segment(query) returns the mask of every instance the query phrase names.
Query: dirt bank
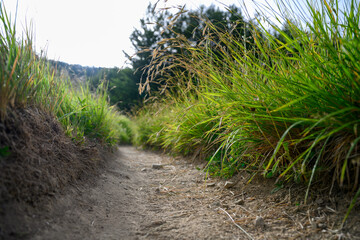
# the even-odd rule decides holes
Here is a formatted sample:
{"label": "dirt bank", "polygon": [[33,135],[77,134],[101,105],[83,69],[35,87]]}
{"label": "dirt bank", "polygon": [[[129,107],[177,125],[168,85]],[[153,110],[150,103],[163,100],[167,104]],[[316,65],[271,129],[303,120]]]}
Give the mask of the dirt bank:
{"label": "dirt bank", "polygon": [[33,221],[25,218],[35,210],[42,209],[42,205],[39,201],[45,201],[59,195],[71,184],[75,184],[78,182],[83,182],[90,177],[96,176],[104,162],[102,156],[106,156],[106,151],[98,144],[94,142],[89,142],[85,138],[85,143],[81,144],[77,144],[64,134],[64,131],[60,123],[52,116],[48,113],[37,108],[29,107],[30,108],[13,109],[8,112],[6,119],[0,122],[0,239],[6,239],[10,238],[17,239],[22,237],[28,235],[29,231],[22,222]]}
{"label": "dirt bank", "polygon": [[23,109],[16,109],[9,111],[8,116],[4,122],[0,122],[0,210],[2,204],[13,200],[24,201],[31,204],[36,202],[45,195],[53,195],[69,183],[94,174],[102,163],[100,150],[95,143],[77,145],[66,135],[60,123],[51,115],[37,108],[27,108]]}
{"label": "dirt bank", "polygon": [[205,174],[199,169],[204,166],[181,159],[176,159],[151,152],[139,151],[132,147],[120,147],[118,156],[108,161],[108,165],[98,177],[70,187],[62,194],[48,199],[35,208],[21,206],[23,217],[17,216],[23,223],[22,232],[14,232],[12,236],[17,239],[180,239],[342,239],[360,239],[359,208],[355,208],[346,227],[342,231],[337,230],[346,210],[339,201],[347,204],[350,199],[339,199],[341,195],[328,197],[325,189],[316,189],[311,194],[313,201],[305,206],[302,202],[304,189],[296,186],[284,187],[273,193],[274,183],[259,178],[249,185],[245,185],[246,177],[238,176],[231,180],[234,184],[225,186],[226,181],[219,181],[212,179],[205,180]]}

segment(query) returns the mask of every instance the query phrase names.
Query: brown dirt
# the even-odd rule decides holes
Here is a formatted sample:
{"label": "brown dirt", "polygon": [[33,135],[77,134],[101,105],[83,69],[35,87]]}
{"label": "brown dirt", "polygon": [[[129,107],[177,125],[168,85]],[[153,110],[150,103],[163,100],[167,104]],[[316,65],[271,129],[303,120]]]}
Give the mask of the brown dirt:
{"label": "brown dirt", "polygon": [[31,209],[35,207],[41,206],[40,200],[59,194],[70,184],[75,184],[79,181],[83,181],[90,177],[95,175],[101,168],[104,162],[102,158],[104,150],[99,144],[86,142],[85,144],[77,145],[66,136],[60,124],[55,118],[43,111],[37,108],[27,108],[23,109],[12,109],[5,120],[0,122],[0,239],[5,239],[10,238],[16,239],[19,237],[16,233],[24,231],[22,224],[27,211],[32,211]]}
{"label": "brown dirt", "polygon": [[203,171],[204,163],[169,156],[152,152],[137,150],[133,147],[121,147],[113,154],[106,154],[97,147],[87,145],[77,146],[64,135],[60,125],[45,113],[35,109],[26,109],[12,112],[8,120],[0,125],[0,148],[8,146],[11,152],[10,156],[0,158],[0,239],[177,239],[360,239],[360,210],[359,201],[353,210],[344,228],[340,230],[341,221],[351,200],[351,196],[334,190],[329,196],[330,186],[313,185],[307,205],[303,202],[306,186],[291,185],[276,189],[273,180],[266,180],[260,177],[254,179],[250,184],[246,184],[250,176],[245,172],[237,175],[229,180],[234,183],[232,187],[225,187],[226,181],[207,177]]}
{"label": "brown dirt", "polygon": [[97,178],[90,179],[67,189],[65,193],[49,199],[39,206],[33,208],[21,206],[23,232],[15,232],[13,236],[26,239],[191,239],[250,239],[239,227],[254,239],[360,239],[359,206],[354,209],[347,224],[343,230],[338,230],[350,199],[342,195],[328,197],[326,189],[311,192],[312,201],[306,205],[302,203],[304,188],[297,186],[285,187],[274,193],[270,193],[274,188],[273,181],[257,178],[250,184],[246,185],[247,176],[239,175],[230,180],[237,183],[232,188],[225,188],[225,180],[205,179],[206,174],[199,169],[204,166],[179,158],[175,158],[151,152],[137,150],[132,147],[120,147],[118,156],[108,160],[107,166]]}
{"label": "brown dirt", "polygon": [[99,149],[95,143],[90,144],[77,145],[66,136],[59,122],[53,117],[45,112],[35,108],[28,108],[9,111],[9,115],[4,122],[0,122],[0,149],[8,148],[9,156],[4,156],[0,155],[0,204],[13,199],[33,203],[37,201],[41,196],[54,194],[65,186],[70,182],[74,182],[81,178],[94,174],[101,164],[101,156]]}

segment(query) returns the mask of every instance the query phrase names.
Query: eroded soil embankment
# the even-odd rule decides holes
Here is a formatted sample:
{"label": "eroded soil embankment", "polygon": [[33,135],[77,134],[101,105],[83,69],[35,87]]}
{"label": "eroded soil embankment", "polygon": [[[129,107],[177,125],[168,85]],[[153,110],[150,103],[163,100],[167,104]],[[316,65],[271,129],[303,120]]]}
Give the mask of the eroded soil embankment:
{"label": "eroded soil embankment", "polygon": [[79,145],[75,144],[70,138],[65,135],[62,127],[58,121],[49,114],[37,108],[27,108],[23,109],[13,109],[9,111],[6,119],[0,122],[0,239],[6,239],[10,238],[15,239],[24,238],[34,230],[21,223],[35,220],[26,218],[34,211],[42,208],[40,200],[44,201],[60,194],[70,184],[74,184],[79,181],[84,181],[88,178],[94,176],[99,170],[104,163],[103,156],[107,154],[99,144],[93,143],[86,143]]}
{"label": "eroded soil embankment", "polygon": [[70,182],[74,182],[81,178],[93,175],[102,163],[100,149],[93,142],[91,148],[89,144],[76,145],[70,138],[66,136],[60,123],[53,117],[49,114],[37,108],[26,108],[9,111],[7,118],[0,125],[0,206],[5,202],[16,200],[23,201],[30,203],[36,203],[39,199],[45,195],[54,194],[65,186]]}
{"label": "eroded soil embankment", "polygon": [[[132,147],[120,147],[118,157],[108,161],[108,165],[98,177],[69,188],[64,195],[57,195],[39,208],[27,210],[24,224],[32,230],[22,235],[30,239],[245,239],[249,238],[258,239],[357,239],[360,233],[358,208],[353,212],[347,225],[342,231],[337,230],[346,210],[345,206],[338,204],[350,201],[340,196],[328,197],[328,189],[317,189],[311,192],[311,201],[306,206],[302,203],[304,188],[294,186],[284,187],[273,193],[274,185],[272,181],[265,181],[260,178],[254,180],[252,184],[246,185],[247,175],[239,175],[230,180],[236,184],[228,189],[224,187],[225,181],[205,180],[205,174],[198,169],[204,166],[187,161],[149,152],[139,151]],[[16,233],[19,237],[22,233]]]}

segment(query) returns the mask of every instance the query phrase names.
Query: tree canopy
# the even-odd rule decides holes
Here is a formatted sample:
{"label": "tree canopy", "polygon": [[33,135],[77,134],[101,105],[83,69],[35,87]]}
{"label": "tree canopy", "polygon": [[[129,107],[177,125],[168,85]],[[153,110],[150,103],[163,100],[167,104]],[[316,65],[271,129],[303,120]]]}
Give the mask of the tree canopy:
{"label": "tree canopy", "polygon": [[[135,29],[129,38],[138,54],[130,58],[132,69],[128,68],[120,70],[118,69],[110,69],[104,70],[92,78],[92,82],[96,87],[101,79],[107,79],[108,83],[110,99],[112,104],[116,104],[119,108],[128,111],[134,106],[140,104],[141,100],[146,97],[148,93],[139,94],[137,90],[141,82],[147,79],[151,61],[155,56],[157,52],[162,51],[163,56],[180,53],[184,55],[184,49],[175,45],[171,46],[165,42],[171,39],[175,39],[181,37],[195,45],[204,41],[204,36],[211,36],[212,41],[219,45],[220,40],[217,37],[216,31],[229,33],[233,37],[241,40],[246,48],[249,49],[255,46],[252,32],[255,24],[247,21],[242,14],[241,9],[234,5],[221,9],[213,5],[209,7],[202,6],[198,9],[194,10],[189,10],[179,7],[175,13],[168,10],[157,10],[155,5],[150,3],[147,8],[146,16],[140,20],[141,26],[139,29]],[[149,85],[153,93],[160,89],[163,83],[160,79],[158,82],[154,81]],[[209,21],[214,28],[208,26]],[[223,48],[228,47],[224,44]],[[166,64],[172,64],[171,61]]]}
{"label": "tree canopy", "polygon": [[[139,80],[143,80],[147,78],[148,68],[152,59],[157,52],[162,51],[162,55],[171,54],[175,54],[185,50],[178,46],[173,46],[169,48],[169,45],[163,43],[168,40],[175,39],[181,36],[196,45],[204,39],[205,35],[213,35],[213,41],[217,42],[215,31],[228,32],[234,36],[245,39],[250,38],[252,26],[246,22],[242,14],[241,9],[233,5],[228,8],[223,10],[213,5],[207,8],[203,6],[196,10],[186,10],[180,7],[177,13],[172,13],[168,10],[160,11],[155,11],[155,5],[149,4],[145,18],[141,20],[141,29],[135,29],[130,38],[134,47],[138,52],[136,56],[131,59],[133,68],[137,70],[136,76]],[[161,81],[156,85],[152,84],[151,89],[157,90],[162,83]],[[215,27],[215,29],[207,28],[206,22],[211,22]]]}

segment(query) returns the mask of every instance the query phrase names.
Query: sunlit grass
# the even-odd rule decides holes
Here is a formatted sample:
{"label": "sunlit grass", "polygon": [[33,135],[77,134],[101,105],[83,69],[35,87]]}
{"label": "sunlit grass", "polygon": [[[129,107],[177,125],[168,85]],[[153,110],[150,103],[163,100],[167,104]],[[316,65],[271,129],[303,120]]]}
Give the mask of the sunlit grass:
{"label": "sunlit grass", "polygon": [[[171,71],[171,75],[167,80],[167,85],[174,87],[165,98],[163,105],[151,112],[152,104],[146,110],[146,117],[157,123],[144,134],[143,140],[155,145],[167,148],[182,154],[203,154],[210,161],[208,166],[217,165],[220,172],[225,170],[229,173],[229,166],[233,169],[232,173],[244,170],[285,181],[305,182],[308,186],[305,203],[308,197],[308,191],[314,181],[324,177],[331,187],[335,184],[353,191],[359,189],[360,167],[359,152],[360,94],[360,28],[359,5],[353,0],[346,3],[345,9],[340,7],[338,1],[322,1],[316,6],[309,1],[300,12],[308,17],[307,21],[295,11],[291,11],[289,2],[280,1],[279,6],[292,14],[277,17],[287,24],[286,30],[271,22],[265,24],[273,27],[271,32],[260,20],[252,27],[252,37],[248,39],[236,39],[229,33],[220,31],[211,23],[207,22],[207,28],[212,30],[212,35],[207,35],[204,30],[204,41],[197,45],[182,38],[168,40],[168,47],[182,47],[186,54],[167,57],[162,55],[160,50],[153,54],[153,68],[156,73]],[[169,58],[174,63],[170,66],[163,63]],[[246,41],[253,42],[252,49],[247,46]],[[176,72],[177,67],[181,67],[182,72]],[[169,103],[172,107],[164,107]]]}
{"label": "sunlit grass", "polygon": [[7,118],[7,113],[17,108],[34,107],[39,108],[55,116],[63,124],[66,134],[71,137],[78,143],[84,143],[85,137],[96,139],[104,144],[110,145],[114,145],[118,143],[130,143],[134,134],[134,127],[130,120],[126,117],[119,114],[113,107],[109,105],[106,85],[102,84],[98,87],[95,93],[90,92],[88,85],[75,89],[71,85],[67,79],[60,79],[46,61],[45,57],[36,55],[33,45],[31,31],[27,31],[24,37],[20,39],[16,33],[15,25],[10,21],[3,5],[1,5],[0,15],[1,27],[0,49],[1,53],[0,64],[0,120],[3,121]]}

